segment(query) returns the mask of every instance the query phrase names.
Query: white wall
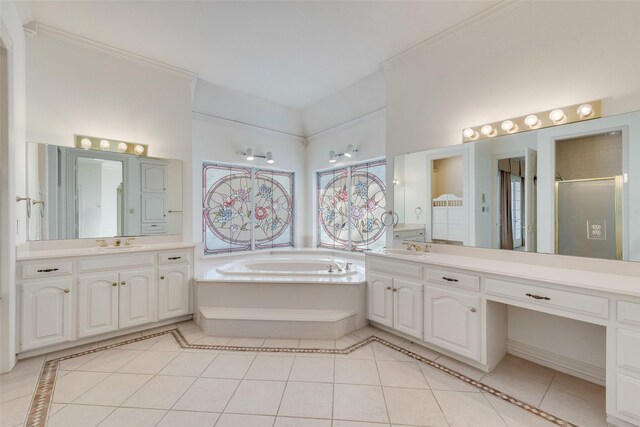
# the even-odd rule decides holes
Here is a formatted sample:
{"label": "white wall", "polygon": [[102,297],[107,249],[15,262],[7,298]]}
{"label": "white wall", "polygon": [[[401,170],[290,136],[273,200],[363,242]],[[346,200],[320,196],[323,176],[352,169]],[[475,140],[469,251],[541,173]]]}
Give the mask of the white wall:
{"label": "white wall", "polygon": [[[74,146],[74,133],[149,144],[149,154],[154,157],[175,158],[184,161],[184,188],[191,189],[191,77],[149,65],[129,62],[119,58],[62,40],[46,36],[39,36],[27,39],[27,141],[68,146]],[[186,190],[183,195],[184,208],[190,212],[184,215],[184,230],[191,230],[192,193]],[[18,162],[16,177],[25,176],[23,163]],[[190,239],[191,233],[185,233],[185,239]]]}

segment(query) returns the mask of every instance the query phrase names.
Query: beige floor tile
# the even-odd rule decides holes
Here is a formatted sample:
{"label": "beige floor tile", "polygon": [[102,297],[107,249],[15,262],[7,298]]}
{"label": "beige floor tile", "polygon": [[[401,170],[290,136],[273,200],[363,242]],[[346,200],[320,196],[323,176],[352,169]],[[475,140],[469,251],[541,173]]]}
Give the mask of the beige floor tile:
{"label": "beige floor tile", "polygon": [[94,387],[76,399],[74,403],[93,405],[114,406],[119,406],[148,381],[152,378],[152,375],[114,373]]}
{"label": "beige floor tile", "polygon": [[287,339],[273,338],[269,338],[264,341],[262,346],[265,347],[288,348],[298,348],[300,339]]}
{"label": "beige floor tile", "polygon": [[49,409],[48,413],[48,417],[52,417],[54,415],[63,408],[67,406],[67,404],[63,403],[51,403]]}
{"label": "beige floor tile", "polygon": [[193,376],[199,376],[210,364],[213,361],[217,354],[191,352],[183,352],[175,358],[160,371],[159,375]]}
{"label": "beige floor tile", "polygon": [[299,343],[299,348],[307,348],[328,349],[335,349],[335,340],[310,339],[301,339]]}
{"label": "beige floor tile", "polygon": [[182,334],[188,343],[193,344],[202,339],[206,337],[206,335],[200,330],[190,330],[188,331],[183,331]]}
{"label": "beige floor tile", "polygon": [[371,326],[367,326],[352,332],[352,334],[361,338],[364,339],[382,332],[380,329]]}
{"label": "beige floor tile", "polygon": [[183,353],[179,352],[161,351],[152,351],[148,350],[143,352],[143,353],[118,369],[118,372],[127,373],[150,374],[156,374],[178,356]]}
{"label": "beige floor tile", "polygon": [[371,344],[373,349],[376,361],[377,360],[405,361],[412,361],[415,360],[405,355],[400,352],[386,346],[377,342]]}
{"label": "beige floor tile", "polygon": [[557,373],[551,384],[552,388],[580,397],[599,405],[603,406],[605,405],[606,395],[605,387],[585,380],[562,373]]}
{"label": "beige floor tile", "polygon": [[174,325],[183,333],[186,331],[196,330],[200,330],[200,327],[192,320],[188,320],[180,322],[179,322]]}
{"label": "beige floor tile", "polygon": [[354,421],[338,420],[334,420],[332,426],[335,427],[379,427],[383,426],[387,427],[391,425],[385,423],[380,423],[362,422]]}
{"label": "beige floor tile", "polygon": [[283,396],[278,415],[283,416],[313,418],[323,418],[330,419],[332,416],[333,384],[304,382],[288,382]]}
{"label": "beige floor tile", "polygon": [[107,346],[114,344],[119,344],[129,340],[141,337],[141,332],[136,332],[101,340],[90,344],[91,348],[99,348]]}
{"label": "beige floor tile", "polygon": [[554,388],[549,388],[539,408],[574,424],[584,427],[603,427],[607,426],[605,408],[595,404],[585,399],[558,390]]}
{"label": "beige floor tile", "polygon": [[483,393],[489,402],[499,414],[509,427],[550,427],[552,424],[542,418],[501,399],[487,393]]}
{"label": "beige floor tile", "polygon": [[212,427],[220,416],[217,413],[201,412],[171,411],[169,411],[156,427]]}
{"label": "beige floor tile", "polygon": [[254,347],[261,347],[266,340],[263,338],[231,338],[227,345],[231,346]]}
{"label": "beige floor tile", "polygon": [[132,343],[126,344],[118,347],[118,349],[125,350],[146,350],[150,348],[151,346],[157,342],[157,340],[153,339],[145,339],[143,340],[137,341]]}
{"label": "beige floor tile", "polygon": [[199,378],[193,384],[184,394],[172,409],[177,410],[214,412],[222,412],[235,392],[240,382],[239,380],[229,379]]}
{"label": "beige floor tile", "polygon": [[383,387],[383,390],[389,416],[391,423],[398,424],[425,425],[436,427],[446,427],[448,424],[443,415],[435,398],[430,390],[425,390],[406,388]]}
{"label": "beige floor tile", "polygon": [[275,417],[271,416],[249,415],[232,414],[226,413],[221,415],[215,427],[272,427],[275,419]]}
{"label": "beige floor tile", "polygon": [[377,385],[381,385],[375,360],[338,359],[335,360],[335,382],[345,384]]}
{"label": "beige floor tile", "polygon": [[103,406],[79,405],[71,404],[66,406],[57,413],[49,418],[47,425],[47,427],[64,427],[79,426],[86,427],[97,426],[101,422],[116,409],[115,407]]}
{"label": "beige floor tile", "polygon": [[97,351],[98,352],[91,353],[81,356],[76,357],[69,359],[64,360],[59,362],[59,370],[63,370],[67,371],[79,369],[85,364],[95,359],[100,356],[101,356],[101,352]]}
{"label": "beige floor tile", "polygon": [[91,344],[86,344],[84,345],[76,346],[46,354],[45,358],[47,361],[57,359],[66,356],[82,352],[91,349]]}
{"label": "beige floor tile", "polygon": [[362,421],[388,423],[389,422],[385,403],[381,386],[350,385],[344,384],[335,384],[334,389],[334,410],[333,415],[334,419],[357,421]]}
{"label": "beige floor tile", "polygon": [[148,350],[157,351],[182,351],[181,347],[177,343],[174,338],[171,334],[167,334],[154,339],[154,344],[148,348]]}
{"label": "beige floor tile", "polygon": [[202,377],[223,378],[229,378],[242,379],[251,365],[256,356],[253,354],[238,354],[220,353],[209,365],[200,376]]}
{"label": "beige floor tile", "polygon": [[427,389],[430,388],[419,367],[417,362],[407,362],[389,361],[379,360],[377,364],[381,382],[383,386],[400,387]]}
{"label": "beige floor tile", "polygon": [[67,371],[67,374],[56,380],[55,390],[53,396],[53,402],[62,403],[70,403],[105,379],[110,375],[109,373],[97,372]]}
{"label": "beige floor tile", "polygon": [[8,379],[1,378],[0,383],[0,403],[12,400],[28,395],[33,394],[39,377],[39,373],[36,373]]}
{"label": "beige floor tile", "polygon": [[375,357],[371,343],[366,345],[355,350],[347,354],[337,354],[335,358],[350,359],[358,359],[371,360],[375,359]]}
{"label": "beige floor tile", "polygon": [[335,348],[338,349],[346,349],[359,342],[363,339],[355,335],[346,335],[342,337],[335,340]]}
{"label": "beige floor tile", "polygon": [[275,421],[274,427],[331,427],[332,423],[331,420],[325,419],[296,418],[282,417],[278,416]]}
{"label": "beige floor tile", "polygon": [[12,426],[23,423],[25,421],[30,405],[32,398],[31,394],[23,397],[0,404],[0,426]]}
{"label": "beige floor tile", "polygon": [[192,377],[168,376],[156,376],[149,381],[128,399],[122,406],[141,408],[164,409],[170,409],[191,385],[196,379]]}
{"label": "beige floor tile", "polygon": [[136,350],[128,350],[110,349],[108,350],[102,351],[100,355],[94,359],[84,364],[78,369],[83,371],[104,372],[115,372],[120,368],[130,361],[141,354],[143,352]]}
{"label": "beige floor tile", "polygon": [[456,391],[469,392],[480,392],[480,390],[473,386],[463,381],[445,373],[437,369],[419,362],[418,365],[426,378],[429,385],[432,390]]}
{"label": "beige floor tile", "polygon": [[116,408],[100,425],[100,427],[153,427],[160,421],[167,411],[163,410],[153,409],[125,408]]}
{"label": "beige floor tile", "polygon": [[289,379],[289,381],[327,382],[331,383],[334,379],[334,359],[328,358],[315,358],[308,357],[304,358],[295,358]]}
{"label": "beige floor tile", "polygon": [[227,337],[206,336],[196,341],[195,344],[204,345],[227,345],[231,338]]}
{"label": "beige floor tile", "polygon": [[495,368],[492,372],[505,374],[508,375],[518,375],[522,377],[527,377],[532,380],[548,385],[551,384],[552,380],[557,373],[558,372],[550,368],[540,365],[510,354],[507,354]]}
{"label": "beige floor tile", "polygon": [[475,380],[479,380],[487,373],[464,363],[443,355],[437,359],[437,363],[442,365],[457,372]]}
{"label": "beige floor tile", "polygon": [[286,383],[277,381],[256,381],[246,380],[241,382],[229,403],[223,412],[242,414],[269,415],[276,415],[285,387]]}
{"label": "beige floor tile", "polygon": [[39,374],[42,369],[45,360],[45,356],[36,356],[25,359],[18,360],[15,366],[10,372],[4,373],[0,375],[0,385],[6,381],[10,381],[17,378],[22,376],[34,374],[34,375]]}
{"label": "beige floor tile", "polygon": [[155,333],[167,331],[171,330],[176,329],[176,324],[172,323],[173,324],[169,324],[152,328],[141,331],[142,336],[153,334]]}
{"label": "beige floor tile", "polygon": [[535,381],[528,376],[513,372],[497,372],[495,371],[484,376],[481,380],[483,383],[503,392],[533,406],[539,406],[547,390],[548,385]]}
{"label": "beige floor tile", "polygon": [[432,391],[451,427],[497,427],[506,425],[498,413],[487,400],[482,393],[473,393],[449,391]]}
{"label": "beige floor tile", "polygon": [[287,380],[295,357],[278,357],[262,355],[257,355],[245,376],[246,379],[277,380]]}
{"label": "beige floor tile", "polygon": [[416,343],[410,342],[405,342],[400,345],[405,349],[424,357],[430,360],[435,360],[442,355],[436,351],[423,346]]}

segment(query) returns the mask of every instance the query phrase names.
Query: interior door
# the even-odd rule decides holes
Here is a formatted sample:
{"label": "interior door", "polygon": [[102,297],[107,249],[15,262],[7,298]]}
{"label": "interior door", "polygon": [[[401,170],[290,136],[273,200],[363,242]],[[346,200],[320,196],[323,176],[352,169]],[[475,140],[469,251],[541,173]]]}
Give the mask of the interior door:
{"label": "interior door", "polygon": [[537,248],[537,222],[536,218],[537,210],[537,187],[536,183],[537,179],[537,151],[527,147],[525,162],[524,202],[525,206],[524,211],[524,236],[525,240],[524,244],[526,252],[536,252]]}

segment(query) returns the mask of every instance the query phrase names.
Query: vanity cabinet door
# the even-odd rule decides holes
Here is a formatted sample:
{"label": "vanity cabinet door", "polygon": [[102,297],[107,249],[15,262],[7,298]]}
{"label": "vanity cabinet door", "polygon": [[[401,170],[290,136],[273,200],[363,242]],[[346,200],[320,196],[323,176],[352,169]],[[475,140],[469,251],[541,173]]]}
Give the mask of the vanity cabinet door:
{"label": "vanity cabinet door", "polygon": [[148,323],[155,321],[156,313],[156,287],[155,274],[154,270],[139,270],[137,271],[124,272],[119,274],[119,325],[120,329]]}
{"label": "vanity cabinet door", "polygon": [[164,223],[166,220],[166,212],[167,198],[166,194],[161,194],[151,193],[142,195],[142,223]]}
{"label": "vanity cabinet door", "polygon": [[65,342],[73,339],[72,326],[73,307],[74,303],[73,296],[73,278],[52,279],[23,283],[21,287],[21,333],[22,337],[21,350],[23,351]]}
{"label": "vanity cabinet door", "polygon": [[368,311],[368,319],[393,328],[393,294],[392,289],[393,285],[393,281],[392,277],[376,273],[369,273],[367,287]]}
{"label": "vanity cabinet door", "polygon": [[81,275],[78,279],[78,337],[85,337],[117,330],[118,326],[118,273],[115,272],[111,273],[106,272],[101,274],[89,275]]}
{"label": "vanity cabinet door", "polygon": [[141,163],[141,192],[165,192],[167,188],[167,165]]}
{"label": "vanity cabinet door", "polygon": [[158,269],[159,280],[158,285],[158,316],[159,320],[170,318],[187,314],[190,312],[189,307],[190,282],[189,277],[189,265],[176,266],[162,267]]}
{"label": "vanity cabinet door", "polygon": [[397,330],[420,339],[423,339],[423,284],[394,278],[392,290],[394,295],[394,321],[393,327]]}
{"label": "vanity cabinet door", "polygon": [[452,290],[445,290],[430,286],[425,286],[424,296],[425,300],[424,333],[424,341],[431,343],[473,360],[478,360],[480,353],[480,297]]}

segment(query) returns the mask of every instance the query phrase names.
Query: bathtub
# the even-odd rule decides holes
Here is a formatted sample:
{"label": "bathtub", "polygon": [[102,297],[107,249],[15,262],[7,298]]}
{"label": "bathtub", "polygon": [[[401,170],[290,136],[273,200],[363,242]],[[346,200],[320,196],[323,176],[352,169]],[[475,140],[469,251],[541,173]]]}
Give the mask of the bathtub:
{"label": "bathtub", "polygon": [[[303,276],[307,279],[311,277],[332,278],[340,278],[352,276],[357,276],[359,273],[358,268],[355,262],[342,259],[337,259],[325,257],[316,258],[306,257],[289,257],[287,258],[279,258],[255,260],[245,260],[232,262],[216,268],[216,272],[224,276],[232,276],[236,275],[257,277],[292,276]],[[333,266],[332,271],[329,271],[329,265]],[[346,268],[348,262],[350,265],[349,269]]]}

